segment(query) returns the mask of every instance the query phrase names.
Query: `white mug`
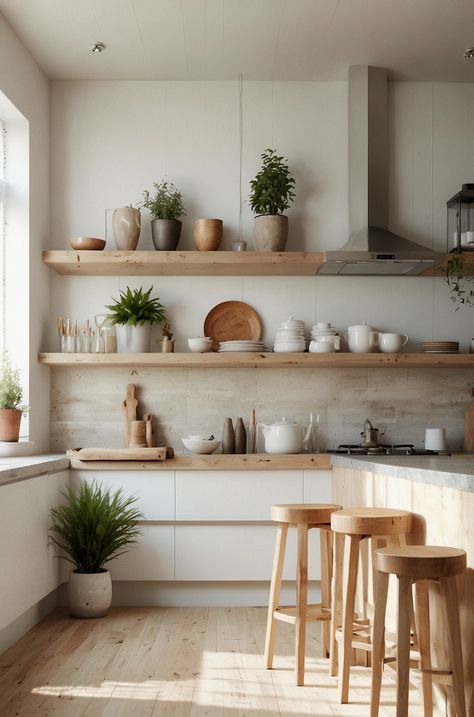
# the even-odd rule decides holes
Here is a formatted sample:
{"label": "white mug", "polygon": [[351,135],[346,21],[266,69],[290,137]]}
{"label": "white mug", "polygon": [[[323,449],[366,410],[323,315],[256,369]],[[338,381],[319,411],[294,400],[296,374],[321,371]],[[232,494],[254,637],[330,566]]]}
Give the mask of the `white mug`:
{"label": "white mug", "polygon": [[348,344],[349,351],[351,352],[368,353],[378,346],[380,336],[379,332],[373,331],[371,326],[364,324],[365,325],[349,326],[348,331],[344,335]]}
{"label": "white mug", "polygon": [[425,431],[425,449],[429,450],[440,451],[446,451],[446,434],[445,428],[427,428]]}
{"label": "white mug", "polygon": [[382,333],[380,336],[380,341],[379,343],[380,351],[388,353],[395,353],[399,352],[402,347],[406,344],[408,340],[408,336],[395,333]]}
{"label": "white mug", "polygon": [[340,346],[340,339],[339,335],[322,335],[315,338],[316,342],[323,343],[331,343],[334,345],[334,349],[339,352]]}

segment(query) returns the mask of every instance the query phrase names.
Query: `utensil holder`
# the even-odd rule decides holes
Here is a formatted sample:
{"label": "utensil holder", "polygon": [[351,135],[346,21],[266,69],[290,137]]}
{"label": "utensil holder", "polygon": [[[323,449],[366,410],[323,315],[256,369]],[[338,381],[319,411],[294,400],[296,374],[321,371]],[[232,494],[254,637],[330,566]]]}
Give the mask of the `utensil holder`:
{"label": "utensil holder", "polygon": [[138,447],[147,447],[148,445],[146,437],[146,421],[142,420],[138,420],[136,421],[132,421],[130,425],[130,441],[129,448]]}

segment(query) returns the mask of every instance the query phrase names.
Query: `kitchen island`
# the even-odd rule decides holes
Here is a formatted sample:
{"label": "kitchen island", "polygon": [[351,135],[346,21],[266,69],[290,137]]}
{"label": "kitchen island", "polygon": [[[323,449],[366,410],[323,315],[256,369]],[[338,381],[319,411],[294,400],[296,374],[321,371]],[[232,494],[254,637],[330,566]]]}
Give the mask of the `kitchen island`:
{"label": "kitchen island", "polygon": [[[458,577],[459,604],[461,625],[467,709],[468,715],[474,715],[474,456],[337,456],[331,458],[333,469],[333,500],[347,507],[366,506],[399,508],[411,511],[415,514],[414,527],[409,542],[464,548],[467,552],[467,575]],[[430,583],[431,636],[435,666],[447,666],[446,644],[447,638],[437,585]],[[388,627],[393,629],[395,622],[394,600],[391,594],[391,608],[388,613]],[[452,714],[449,694],[439,693],[438,697],[448,701],[448,714]]]}

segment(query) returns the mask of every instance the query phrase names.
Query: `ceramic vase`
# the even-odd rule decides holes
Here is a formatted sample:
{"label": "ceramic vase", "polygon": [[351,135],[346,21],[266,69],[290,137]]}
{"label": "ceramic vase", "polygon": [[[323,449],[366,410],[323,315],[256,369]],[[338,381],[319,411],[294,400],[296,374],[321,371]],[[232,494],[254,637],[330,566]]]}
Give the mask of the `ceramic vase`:
{"label": "ceramic vase", "polygon": [[141,227],[141,219],[140,210],[130,206],[114,209],[112,221],[114,239],[118,251],[133,251],[136,249],[139,239]]}
{"label": "ceramic vase", "polygon": [[175,219],[154,219],[151,223],[153,245],[157,251],[175,251],[178,245],[182,227],[182,221]]}
{"label": "ceramic vase", "polygon": [[221,243],[223,234],[223,221],[220,219],[198,219],[193,222],[193,239],[197,250],[204,251],[216,251]]}
{"label": "ceramic vase", "polygon": [[222,454],[235,454],[235,436],[233,424],[232,419],[228,417],[224,422],[222,437]]}
{"label": "ceramic vase", "polygon": [[79,573],[75,571],[71,572],[68,583],[68,594],[70,613],[73,617],[84,618],[95,618],[105,616],[111,604],[112,596],[112,583],[110,574],[108,570],[103,570],[102,572],[96,573]]}
{"label": "ceramic vase", "polygon": [[123,352],[127,353],[131,352],[136,353],[143,353],[149,351],[151,332],[151,323],[147,323],[141,326],[123,325],[117,325],[117,346],[118,352]]}
{"label": "ceramic vase", "polygon": [[247,445],[247,435],[243,420],[240,416],[237,420],[235,430],[235,454],[245,454]]}
{"label": "ceramic vase", "polygon": [[261,215],[254,218],[254,240],[257,251],[274,252],[281,252],[285,250],[288,237],[288,217],[285,215]]}

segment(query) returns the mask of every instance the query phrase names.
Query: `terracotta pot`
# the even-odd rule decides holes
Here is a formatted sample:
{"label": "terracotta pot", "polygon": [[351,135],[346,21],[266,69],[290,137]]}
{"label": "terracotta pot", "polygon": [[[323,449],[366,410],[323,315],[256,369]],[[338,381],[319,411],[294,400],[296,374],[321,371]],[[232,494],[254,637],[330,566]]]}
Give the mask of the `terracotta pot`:
{"label": "terracotta pot", "polygon": [[254,237],[256,249],[258,251],[280,252],[285,250],[288,236],[288,217],[285,215],[262,215],[255,217],[254,228]]}
{"label": "terracotta pot", "polygon": [[151,221],[152,239],[155,250],[162,251],[175,251],[178,245],[182,227],[182,221],[175,219],[155,219]]}
{"label": "terracotta pot", "polygon": [[0,441],[13,442],[18,442],[21,420],[23,413],[21,410],[15,409],[0,409]]}
{"label": "terracotta pot", "polygon": [[119,251],[132,251],[136,249],[139,240],[141,225],[141,217],[139,209],[131,207],[123,207],[114,210],[113,215],[112,222],[114,238],[116,246]]}
{"label": "terracotta pot", "polygon": [[217,250],[222,240],[223,232],[223,221],[220,219],[198,219],[193,222],[193,237],[196,248],[201,251],[213,251]]}
{"label": "terracotta pot", "polygon": [[70,613],[73,617],[84,618],[95,618],[105,616],[111,604],[112,596],[112,583],[110,574],[107,569],[99,573],[79,573],[75,571],[70,573],[68,585],[68,594]]}

